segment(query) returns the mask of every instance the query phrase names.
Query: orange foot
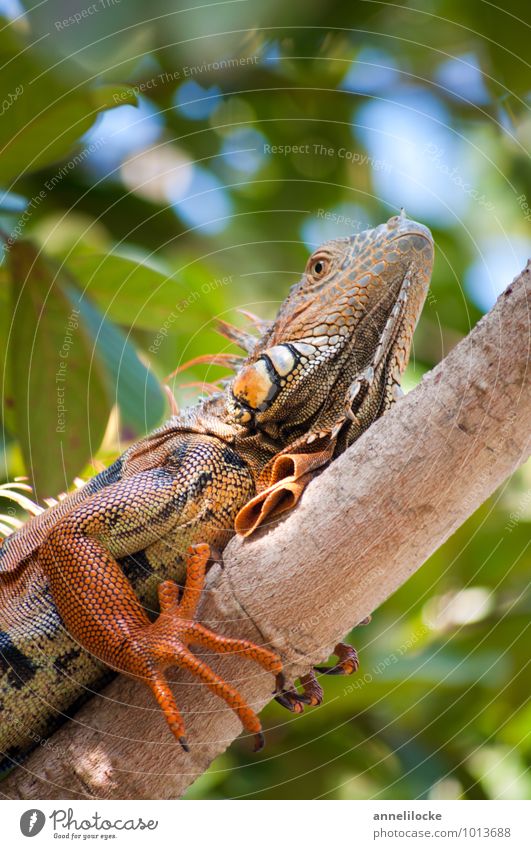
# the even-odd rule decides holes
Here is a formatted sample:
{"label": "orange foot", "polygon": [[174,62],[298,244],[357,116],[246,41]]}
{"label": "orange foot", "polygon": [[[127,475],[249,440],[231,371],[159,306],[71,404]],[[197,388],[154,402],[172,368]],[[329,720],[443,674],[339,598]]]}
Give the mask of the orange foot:
{"label": "orange foot", "polygon": [[[256,735],[256,748],[263,746],[260,721],[239,693],[217,676],[209,666],[194,656],[189,649],[189,643],[199,643],[218,653],[236,653],[253,660],[277,676],[277,689],[283,687],[282,664],[279,656],[247,641],[221,638],[193,620],[203,587],[210,548],[205,544],[189,547],[186,557],[187,575],[182,598],[179,604],[179,588],[173,581],[165,581],[159,586],[160,616],[151,622],[119,564],[104,544],[114,527],[113,520],[124,514],[133,527],[144,527],[143,504],[147,497],[162,497],[158,477],[155,485],[152,475],[138,476],[145,488],[123,481],[107,489],[102,502],[90,499],[57,522],[48,534],[39,550],[39,562],[47,578],[51,592],[66,629],[85,649],[113,668],[142,679],[149,685],[162,709],[173,733],[187,750],[184,724],[164,674],[164,668],[176,665],[190,670],[235,711],[246,729]],[[157,539],[155,526],[149,538]],[[129,498],[133,500],[130,509],[126,510]],[[171,488],[164,497],[176,491]]]}
{"label": "orange foot", "polygon": [[323,690],[317,679],[315,672],[330,675],[349,675],[355,673],[359,667],[359,661],[356,649],[346,643],[338,643],[334,649],[334,653],[338,658],[338,663],[331,667],[316,667],[300,679],[302,694],[293,687],[276,693],[275,698],[278,703],[292,712],[303,713],[304,705],[317,706],[323,702]]}
{"label": "orange foot", "polygon": [[190,751],[185,736],[184,723],[171,690],[163,674],[165,667],[178,666],[189,670],[209,687],[211,691],[222,698],[237,715],[247,731],[255,735],[255,752],[263,747],[264,740],[259,719],[237,690],[222,680],[207,664],[195,657],[188,647],[190,643],[199,644],[217,653],[237,653],[256,662],[276,676],[276,692],[281,691],[284,685],[281,660],[278,655],[248,641],[221,637],[193,620],[203,587],[207,562],[210,556],[210,547],[206,544],[199,544],[188,548],[186,560],[187,571],[184,592],[179,603],[179,586],[169,579],[159,585],[160,614],[156,621],[143,627],[136,637],[135,655],[140,654],[147,658],[147,668],[131,670],[144,675],[160,706],[171,730],[185,751]]}

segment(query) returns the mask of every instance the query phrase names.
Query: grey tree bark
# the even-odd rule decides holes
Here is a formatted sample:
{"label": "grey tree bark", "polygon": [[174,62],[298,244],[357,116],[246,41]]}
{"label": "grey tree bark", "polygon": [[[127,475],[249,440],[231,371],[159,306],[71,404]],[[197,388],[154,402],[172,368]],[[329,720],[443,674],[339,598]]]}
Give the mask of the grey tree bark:
{"label": "grey tree bark", "polygon": [[[309,485],[298,507],[277,524],[244,541],[235,538],[225,550],[224,566],[211,570],[200,618],[222,633],[268,644],[283,653],[289,674],[294,677],[325,658],[346,633],[390,596],[528,456],[531,413],[530,373],[531,323],[531,267],[530,263],[471,333],[403,400]],[[145,685],[121,676],[75,715],[75,719],[56,733],[47,746],[39,748],[0,788],[8,798],[30,799],[81,798],[178,798],[242,730],[236,717],[203,686],[181,673],[175,675],[192,751],[185,755],[169,734],[162,717]],[[236,686],[258,711],[271,699],[272,678],[240,658],[207,658],[213,667]]]}

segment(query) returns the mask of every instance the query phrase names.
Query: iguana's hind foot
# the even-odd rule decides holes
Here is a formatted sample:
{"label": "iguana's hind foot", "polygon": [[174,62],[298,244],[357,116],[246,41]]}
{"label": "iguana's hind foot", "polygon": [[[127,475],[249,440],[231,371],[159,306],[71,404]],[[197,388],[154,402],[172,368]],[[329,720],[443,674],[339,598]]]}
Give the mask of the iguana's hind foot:
{"label": "iguana's hind foot", "polygon": [[283,687],[282,663],[278,655],[246,640],[233,639],[220,636],[195,621],[194,617],[204,583],[206,565],[210,557],[210,548],[205,543],[189,547],[186,559],[186,581],[182,598],[179,603],[179,587],[172,581],[165,581],[159,585],[160,616],[144,630],[143,643],[157,672],[148,678],[148,683],[163,711],[170,728],[183,747],[187,751],[183,722],[163,673],[165,667],[178,666],[188,670],[208,686],[210,690],[223,699],[236,714],[247,731],[255,735],[255,752],[263,747],[264,740],[259,719],[237,690],[220,678],[209,666],[194,655],[188,648],[190,643],[201,645],[216,653],[236,653],[255,662],[276,675],[277,690]]}

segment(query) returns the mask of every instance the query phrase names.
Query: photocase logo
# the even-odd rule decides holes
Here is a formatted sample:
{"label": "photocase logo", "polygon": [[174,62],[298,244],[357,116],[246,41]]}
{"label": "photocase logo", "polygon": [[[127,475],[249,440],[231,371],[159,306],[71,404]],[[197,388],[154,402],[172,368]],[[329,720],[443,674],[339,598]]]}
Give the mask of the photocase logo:
{"label": "photocase logo", "polygon": [[38,834],[42,829],[46,820],[45,814],[40,809],[30,809],[23,813],[20,819],[20,828],[23,835],[28,837],[32,837]]}

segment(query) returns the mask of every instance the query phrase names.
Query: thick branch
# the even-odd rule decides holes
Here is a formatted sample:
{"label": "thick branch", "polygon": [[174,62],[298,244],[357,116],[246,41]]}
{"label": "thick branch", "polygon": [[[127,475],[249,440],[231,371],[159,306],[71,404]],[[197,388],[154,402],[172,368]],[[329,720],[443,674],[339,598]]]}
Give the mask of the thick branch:
{"label": "thick branch", "polygon": [[[527,457],[531,401],[529,384],[531,265],[527,267],[483,320],[394,410],[373,425],[359,441],[310,484],[298,508],[284,520],[246,541],[235,539],[225,551],[225,566],[211,571],[202,617],[222,632],[272,644],[284,654],[291,675],[306,671],[312,663],[324,660],[339,639],[394,592]],[[38,750],[1,787],[8,796],[19,798],[177,798],[241,730],[235,716],[202,686],[178,674],[178,700],[185,716],[192,753],[185,755],[171,737],[145,685],[120,677],[76,715],[75,719],[51,739],[50,747]],[[209,659],[214,667],[235,684],[258,710],[271,698],[272,678],[239,658]]]}

